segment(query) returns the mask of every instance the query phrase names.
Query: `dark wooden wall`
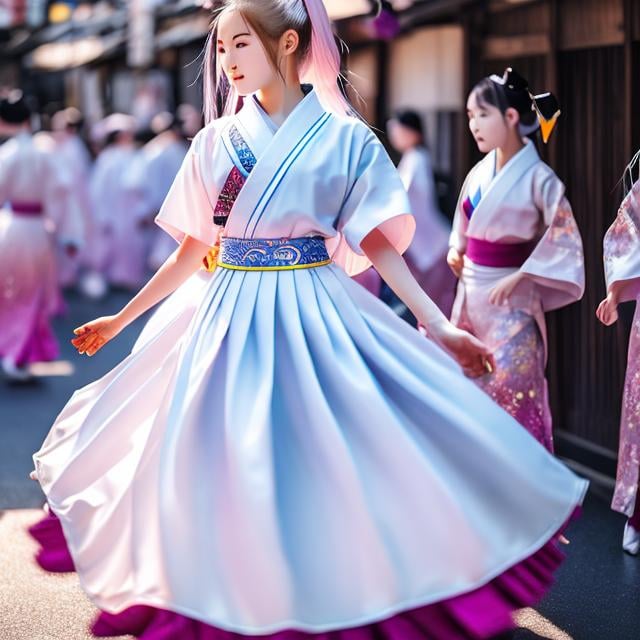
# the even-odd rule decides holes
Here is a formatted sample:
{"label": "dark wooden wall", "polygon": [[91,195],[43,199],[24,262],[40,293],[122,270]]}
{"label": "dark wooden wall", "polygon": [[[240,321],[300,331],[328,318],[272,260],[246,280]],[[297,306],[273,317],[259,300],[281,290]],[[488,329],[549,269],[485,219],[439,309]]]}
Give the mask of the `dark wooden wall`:
{"label": "dark wooden wall", "polygon": [[[625,153],[624,108],[624,53],[621,45],[562,52],[558,55],[558,81],[563,108],[563,136],[558,137],[556,171],[565,182],[583,237],[585,252],[585,267],[588,285],[582,302],[554,315],[552,319],[553,349],[550,365],[550,378],[558,427],[591,442],[616,451],[621,392],[626,355],[628,327],[622,322],[612,329],[606,329],[594,318],[594,310],[605,294],[602,255],[602,237],[615,215],[622,194],[617,184],[629,159]],[[575,72],[583,69],[589,72]]]}

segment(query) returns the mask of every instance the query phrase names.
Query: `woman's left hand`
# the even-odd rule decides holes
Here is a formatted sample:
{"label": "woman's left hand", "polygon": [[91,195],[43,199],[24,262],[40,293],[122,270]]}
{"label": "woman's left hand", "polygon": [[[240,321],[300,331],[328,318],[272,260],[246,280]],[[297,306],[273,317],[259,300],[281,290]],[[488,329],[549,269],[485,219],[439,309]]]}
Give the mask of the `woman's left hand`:
{"label": "woman's left hand", "polygon": [[489,303],[500,306],[506,304],[517,286],[521,281],[523,277],[521,272],[518,271],[501,279],[491,290],[489,296]]}
{"label": "woman's left hand", "polygon": [[618,318],[618,313],[617,309],[618,301],[613,291],[610,291],[605,299],[601,301],[597,309],[596,314],[597,318],[606,326],[610,326],[616,322]]}

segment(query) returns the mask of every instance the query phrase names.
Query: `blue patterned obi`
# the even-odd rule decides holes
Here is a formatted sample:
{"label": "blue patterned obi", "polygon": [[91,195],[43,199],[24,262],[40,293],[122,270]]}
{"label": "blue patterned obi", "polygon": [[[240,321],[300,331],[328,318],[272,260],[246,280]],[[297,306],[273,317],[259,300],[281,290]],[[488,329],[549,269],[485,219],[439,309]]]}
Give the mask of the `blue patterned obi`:
{"label": "blue patterned obi", "polygon": [[250,239],[222,237],[218,259],[218,266],[229,269],[240,270],[257,270],[261,271],[311,268],[325,265],[331,262],[323,238],[319,236],[309,237],[274,239]]}

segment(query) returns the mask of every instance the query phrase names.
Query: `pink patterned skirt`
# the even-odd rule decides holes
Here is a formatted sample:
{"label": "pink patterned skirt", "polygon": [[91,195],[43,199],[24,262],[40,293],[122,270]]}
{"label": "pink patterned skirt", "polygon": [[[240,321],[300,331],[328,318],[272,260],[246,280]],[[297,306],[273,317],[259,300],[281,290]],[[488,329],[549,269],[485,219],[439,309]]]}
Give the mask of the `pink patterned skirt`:
{"label": "pink patterned skirt", "polygon": [[624,389],[620,430],[620,441],[616,485],[612,505],[613,509],[630,517],[634,516],[635,511],[634,528],[640,531],[640,512],[638,496],[638,486],[640,482],[640,305],[637,301],[629,342],[628,361]]}

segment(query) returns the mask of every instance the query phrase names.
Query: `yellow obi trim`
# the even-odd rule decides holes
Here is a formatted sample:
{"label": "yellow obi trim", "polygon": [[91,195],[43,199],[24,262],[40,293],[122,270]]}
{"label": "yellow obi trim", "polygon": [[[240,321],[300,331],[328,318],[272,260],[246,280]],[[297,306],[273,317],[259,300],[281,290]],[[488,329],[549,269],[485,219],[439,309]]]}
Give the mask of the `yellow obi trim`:
{"label": "yellow obi trim", "polygon": [[310,237],[271,239],[221,238],[220,249],[216,265],[226,269],[245,271],[271,271],[305,269],[328,265],[332,262],[326,248],[324,238],[317,236]]}
{"label": "yellow obi trim", "polygon": [[232,265],[220,262],[217,263],[217,266],[227,269],[245,271],[271,271],[292,270],[313,268],[327,265],[332,263],[332,259],[330,259],[319,262],[284,266],[246,266]]}

